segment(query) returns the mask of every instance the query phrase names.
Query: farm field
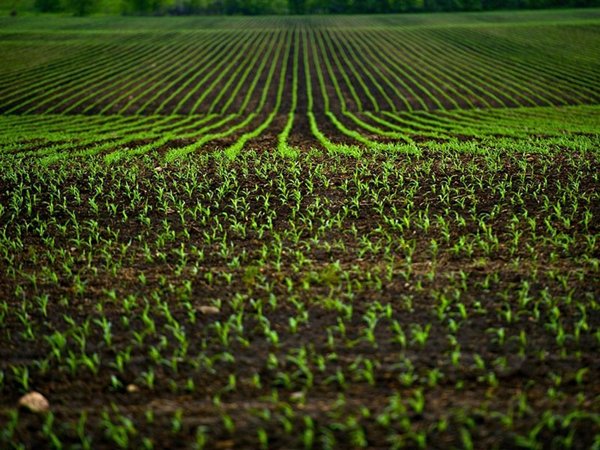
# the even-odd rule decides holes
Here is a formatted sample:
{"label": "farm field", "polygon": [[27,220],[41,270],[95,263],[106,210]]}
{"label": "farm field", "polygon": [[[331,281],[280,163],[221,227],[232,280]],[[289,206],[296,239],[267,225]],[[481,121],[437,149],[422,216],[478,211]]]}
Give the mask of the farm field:
{"label": "farm field", "polygon": [[[121,448],[259,449],[458,448],[600,448],[600,9],[522,12],[320,17],[46,17],[0,18],[0,325],[0,448],[108,449]],[[44,394],[50,410],[37,415],[19,406],[20,397],[33,390]]]}

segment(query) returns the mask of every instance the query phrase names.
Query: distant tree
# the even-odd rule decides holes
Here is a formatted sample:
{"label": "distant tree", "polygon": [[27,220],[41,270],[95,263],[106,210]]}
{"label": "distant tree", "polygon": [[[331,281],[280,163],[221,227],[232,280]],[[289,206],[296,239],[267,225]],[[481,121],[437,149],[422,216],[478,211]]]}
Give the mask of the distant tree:
{"label": "distant tree", "polygon": [[424,0],[423,9],[426,11],[438,11],[442,9],[438,1],[436,0]]}
{"label": "distant tree", "polygon": [[290,13],[293,14],[304,14],[308,11],[306,9],[307,5],[306,0],[288,0],[288,8]]}
{"label": "distant tree", "polygon": [[384,12],[390,12],[395,13],[415,11],[422,11],[424,8],[424,0],[388,0],[388,9]]}
{"label": "distant tree", "polygon": [[207,12],[214,14],[224,14],[225,12],[225,0],[213,0],[209,2],[209,11]]}
{"label": "distant tree", "polygon": [[67,5],[68,9],[73,12],[77,16],[85,16],[95,11],[95,10],[98,5],[98,0],[68,0]]}
{"label": "distant tree", "polygon": [[478,11],[482,9],[482,0],[454,0],[454,5],[453,9],[461,11]]}
{"label": "distant tree", "polygon": [[288,1],[286,0],[274,0],[268,1],[268,0],[265,2],[269,4],[269,8],[268,13],[271,14],[287,14],[288,12]]}
{"label": "distant tree", "polygon": [[37,11],[44,12],[56,12],[61,10],[62,6],[60,0],[34,0],[34,6]]}
{"label": "distant tree", "polygon": [[353,4],[353,0],[325,0],[325,6],[324,10],[330,13],[352,13],[356,12],[357,7]]}
{"label": "distant tree", "polygon": [[[186,14],[219,14],[242,15],[277,14],[352,14],[393,13],[431,11],[469,11],[511,9],[523,9],[600,6],[600,0],[122,0],[122,12],[126,14],[152,15],[163,14],[181,15]],[[33,0],[36,10],[43,12],[51,12],[67,9],[80,16],[90,14],[96,10],[99,2],[108,2],[108,0]]]}
{"label": "distant tree", "polygon": [[[127,14],[142,14],[140,15],[156,14],[164,12],[165,6],[165,0],[124,0],[124,8],[123,12]],[[184,5],[182,1],[181,3],[176,3],[176,7],[174,12],[179,13],[179,14],[183,12]]]}
{"label": "distant tree", "polygon": [[224,12],[227,14],[241,14],[241,8],[240,1],[236,0],[223,0]]}
{"label": "distant tree", "polygon": [[206,13],[209,11],[210,3],[208,0],[187,0],[183,2],[183,14],[191,14]]}
{"label": "distant tree", "polygon": [[276,14],[285,13],[286,11],[285,5],[281,2],[276,0],[251,0],[250,3],[251,8],[249,14]]}

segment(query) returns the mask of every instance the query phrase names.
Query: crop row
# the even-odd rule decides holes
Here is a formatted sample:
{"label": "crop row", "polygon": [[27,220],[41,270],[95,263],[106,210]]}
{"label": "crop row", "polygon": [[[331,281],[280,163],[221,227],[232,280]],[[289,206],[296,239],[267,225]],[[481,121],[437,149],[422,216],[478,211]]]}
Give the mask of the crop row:
{"label": "crop row", "polygon": [[[297,107],[300,111],[308,110],[307,85],[312,82],[315,98],[311,108],[316,112],[363,112],[461,109],[594,103],[599,100],[597,39],[593,26],[540,25],[529,28],[527,43],[501,27],[414,27],[405,29],[384,26],[366,29],[312,27],[309,19],[288,29],[262,30],[192,30],[151,35],[147,33],[87,34],[83,40],[74,33],[49,33],[50,39],[72,41],[73,54],[43,66],[1,73],[0,108],[4,113],[125,114],[245,114],[260,101],[261,90],[252,91],[253,74],[263,82],[271,64],[282,65],[284,59],[290,58],[290,74],[284,85],[284,92],[290,92],[295,78],[300,95]],[[564,51],[559,58],[549,58],[537,41],[550,49],[557,47],[572,32],[578,33],[578,52]],[[268,113],[273,112],[279,86],[278,79],[265,86],[270,100]],[[326,91],[318,92],[314,86],[320,83],[316,72],[318,66]],[[306,63],[311,71],[308,80],[303,76]],[[280,52],[273,51],[280,43],[289,47]],[[284,113],[289,113],[291,106],[287,101]],[[244,105],[246,93],[252,100]],[[258,68],[265,59],[262,74]]]}
{"label": "crop row", "polygon": [[[277,148],[281,154],[295,154],[298,135],[293,133],[293,127],[299,120],[299,114],[289,113],[284,115],[281,108],[286,70],[277,75],[273,64],[268,78],[278,78],[279,90],[274,111],[268,114],[264,112],[267,101],[265,88],[257,112],[248,115],[156,116],[72,116],[60,115],[28,116],[6,115],[0,117],[0,153],[40,158],[47,162],[78,156],[103,155],[109,162],[141,154],[161,152],[168,159],[173,159],[203,148],[219,147],[231,156],[236,156],[243,147],[256,148]],[[384,111],[377,113],[349,113],[340,116],[309,113],[312,123],[312,147],[335,152],[360,152],[360,146],[387,151],[451,150],[461,145],[460,141],[469,141],[488,149],[525,146],[533,151],[546,151],[548,145],[565,149],[584,150],[597,146],[597,122],[598,108],[594,106],[551,108],[546,107],[528,108],[395,113]],[[276,137],[266,143],[257,139],[268,128]],[[545,138],[536,142],[529,139],[532,129]],[[292,90],[291,103],[298,102],[297,79],[294,80],[296,88]],[[283,59],[293,59],[293,53]],[[402,144],[392,143],[401,140]]]}

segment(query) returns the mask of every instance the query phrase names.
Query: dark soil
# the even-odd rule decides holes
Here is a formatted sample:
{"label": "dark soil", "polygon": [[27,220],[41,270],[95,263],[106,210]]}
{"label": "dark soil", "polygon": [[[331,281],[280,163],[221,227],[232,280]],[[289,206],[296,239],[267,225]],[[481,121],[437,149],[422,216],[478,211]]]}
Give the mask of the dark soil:
{"label": "dark soil", "polygon": [[[590,448],[598,432],[600,355],[598,305],[600,277],[592,262],[600,257],[597,245],[590,248],[587,239],[600,233],[599,220],[585,221],[585,210],[599,218],[598,158],[590,154],[472,155],[371,156],[360,159],[311,155],[289,162],[265,153],[253,153],[225,167],[218,161],[177,163],[171,167],[149,158],[111,167],[96,162],[68,163],[48,169],[28,163],[0,176],[0,202],[8,208],[20,197],[36,194],[31,213],[24,206],[2,216],[3,241],[0,349],[0,428],[3,447],[48,448],[53,437],[69,448],[91,438],[91,448],[144,447],[151,441],[156,448],[191,448],[206,434],[206,448],[259,448],[262,428],[271,448],[305,448],[314,436],[314,448],[389,448],[395,441],[414,449],[423,438],[428,448],[514,448],[528,436],[543,447],[560,447],[571,437],[573,448]],[[9,425],[19,397],[30,388],[48,397],[54,420],[21,411],[15,429]],[[500,242],[489,254],[477,246],[470,255],[452,251],[457,241],[476,242],[484,232],[478,221],[483,220]],[[412,205],[432,218],[426,231],[415,224],[399,233],[385,217],[401,219]],[[178,204],[211,206],[210,215],[181,222],[177,209]],[[228,217],[247,223],[274,224],[262,234],[252,228],[241,236]],[[568,227],[545,204],[545,199],[561,199],[562,213],[572,218]],[[53,355],[48,337],[59,331],[67,337],[59,357]],[[95,370],[68,361],[83,354],[99,359]],[[294,197],[281,201],[283,185],[300,195],[300,208],[294,213]],[[58,191],[63,193],[67,209],[47,210]],[[338,226],[326,225],[346,208],[350,213]],[[251,146],[272,145],[277,135],[266,135]],[[416,327],[431,327],[423,344],[418,342]],[[46,222],[53,247],[35,229]],[[27,367],[30,385],[25,389],[17,373]],[[523,236],[511,252],[510,237],[516,228]],[[112,324],[110,344],[100,324],[102,319]],[[150,226],[136,220],[148,204]],[[563,340],[556,339],[555,318],[568,336]],[[231,326],[228,342],[220,340],[218,329]],[[448,219],[448,241],[436,217]],[[415,247],[410,260],[399,236]],[[87,414],[82,436],[76,430],[82,413]],[[399,342],[394,326],[403,328],[407,342]],[[180,269],[179,248],[187,253],[187,264]],[[176,339],[178,328],[186,334],[186,348]],[[265,331],[266,322],[279,338],[270,341]],[[49,300],[45,315],[38,300],[45,294]],[[120,370],[116,364],[118,354],[129,356]],[[96,213],[88,206],[93,195],[101,210]],[[112,217],[106,203],[118,205],[119,213]],[[232,207],[235,198],[244,199],[248,207]],[[439,242],[439,252],[432,254],[431,239]],[[7,243],[19,239],[23,246],[11,249]],[[290,329],[290,319],[299,320],[297,331]],[[549,225],[565,238],[552,238]],[[373,317],[372,340],[366,332]],[[194,181],[201,183],[192,191],[185,191]],[[222,238],[231,249],[222,254]],[[503,197],[499,185],[511,186]],[[524,216],[537,219],[534,229]],[[97,221],[98,237],[89,229]],[[275,253],[281,240],[280,263]],[[439,195],[449,187],[449,199]],[[86,336],[82,354],[80,333]],[[166,210],[160,199],[167,192]],[[358,194],[359,208],[350,201]],[[301,234],[296,243],[293,227]],[[80,224],[79,241],[74,223]]]}

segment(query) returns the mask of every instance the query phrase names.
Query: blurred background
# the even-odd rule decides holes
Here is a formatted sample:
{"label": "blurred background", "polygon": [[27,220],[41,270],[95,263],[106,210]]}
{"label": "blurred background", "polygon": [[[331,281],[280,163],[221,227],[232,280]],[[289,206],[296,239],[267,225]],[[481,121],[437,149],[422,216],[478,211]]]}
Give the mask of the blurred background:
{"label": "blurred background", "polygon": [[316,14],[377,14],[411,12],[460,11],[469,11],[582,7],[600,6],[600,0],[0,0],[0,14],[13,16],[46,13],[70,14],[82,16],[91,14],[160,15],[179,15],[196,14],[207,15]]}

